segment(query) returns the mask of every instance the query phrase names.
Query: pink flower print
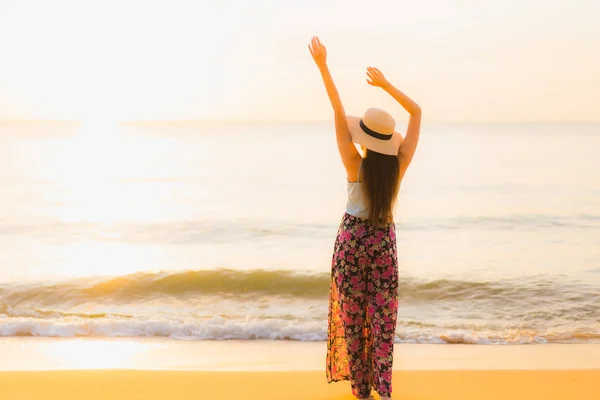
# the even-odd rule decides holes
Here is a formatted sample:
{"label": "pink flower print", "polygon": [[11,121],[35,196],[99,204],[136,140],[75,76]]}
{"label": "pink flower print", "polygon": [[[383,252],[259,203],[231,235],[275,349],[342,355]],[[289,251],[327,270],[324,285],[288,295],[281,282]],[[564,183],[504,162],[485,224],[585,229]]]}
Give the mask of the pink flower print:
{"label": "pink flower print", "polygon": [[392,373],[390,371],[386,371],[382,373],[382,377],[384,381],[391,382],[392,377]]}
{"label": "pink flower print", "polygon": [[374,288],[374,286],[372,282],[369,282],[367,286],[369,292],[373,292]]}
{"label": "pink flower print", "polygon": [[364,373],[360,370],[358,370],[355,372],[355,376],[356,380],[359,380],[363,379],[364,375]]}
{"label": "pink flower print", "polygon": [[356,251],[356,250],[353,246],[351,249],[350,247],[349,253],[352,255],[354,255]]}
{"label": "pink flower print", "polygon": [[380,272],[378,270],[374,270],[376,271],[373,271],[373,277],[375,280],[379,280],[381,276]]}
{"label": "pink flower print", "polygon": [[369,305],[368,308],[368,313],[371,317],[375,312],[375,308],[371,305]]}
{"label": "pink flower print", "polygon": [[379,306],[384,306],[386,303],[386,301],[384,297],[381,293],[377,293],[375,299],[376,304]]}
{"label": "pink flower print", "polygon": [[384,383],[380,384],[378,389],[377,392],[380,393],[386,393],[386,389],[387,390],[384,384],[382,384]]}
{"label": "pink flower print", "polygon": [[378,324],[374,324],[373,329],[374,333],[378,333],[381,332],[381,326]]}
{"label": "pink flower print", "polygon": [[358,304],[354,303],[350,306],[350,310],[352,313],[356,313],[360,311],[360,308]]}
{"label": "pink flower print", "polygon": [[360,257],[358,263],[360,267],[362,267],[366,265],[367,263],[367,259],[364,257]]}
{"label": "pink flower print", "polygon": [[349,313],[348,315],[347,313],[345,314],[344,314],[342,319],[343,319],[344,324],[349,325],[353,324],[353,322],[352,318]]}
{"label": "pink flower print", "polygon": [[365,287],[365,282],[360,282],[353,286],[353,290],[359,292],[360,292],[364,291]]}
{"label": "pink flower print", "polygon": [[392,322],[391,321],[388,315],[386,313],[383,318],[386,323]]}
{"label": "pink flower print", "polygon": [[356,285],[360,280],[359,281],[359,277],[355,276],[352,276],[350,282],[352,285]]}
{"label": "pink flower print", "polygon": [[359,348],[359,345],[358,340],[355,340],[350,343],[349,350],[356,352]]}
{"label": "pink flower print", "polygon": [[380,345],[381,351],[385,353],[389,353],[390,349],[390,347],[388,343],[381,343]]}
{"label": "pink flower print", "polygon": [[394,267],[390,265],[390,267],[383,273],[383,277],[384,279],[388,279],[393,275],[394,271]]}
{"label": "pink flower print", "polygon": [[364,235],[366,232],[366,228],[363,226],[361,226],[357,229],[356,234],[359,237],[365,236]]}
{"label": "pink flower print", "polygon": [[358,316],[355,320],[355,324],[360,326],[361,325],[363,324],[364,320],[361,316]]}
{"label": "pink flower print", "polygon": [[343,282],[343,276],[342,274],[338,274],[337,277],[337,282],[338,286],[341,286]]}
{"label": "pink flower print", "polygon": [[395,300],[391,300],[388,304],[388,308],[392,310],[395,310],[397,307],[397,301]]}
{"label": "pink flower print", "polygon": [[375,262],[376,265],[381,267],[382,266],[384,262],[382,257],[376,257]]}
{"label": "pink flower print", "polygon": [[347,261],[350,263],[354,264],[355,260],[354,256],[350,255],[348,256],[347,257]]}
{"label": "pink flower print", "polygon": [[393,324],[389,323],[386,323],[385,325],[386,331],[392,331],[393,329]]}
{"label": "pink flower print", "polygon": [[391,265],[393,261],[392,262],[392,258],[391,256],[387,256],[385,259],[385,264],[387,265]]}
{"label": "pink flower print", "polygon": [[340,236],[341,241],[344,242],[348,241],[351,237],[350,233],[345,231],[341,233]]}
{"label": "pink flower print", "polygon": [[393,241],[396,237],[395,231],[394,229],[390,229],[389,234],[390,237]]}
{"label": "pink flower print", "polygon": [[384,236],[384,233],[381,231],[377,231],[376,236],[377,241],[381,242]]}
{"label": "pink flower print", "polygon": [[375,248],[371,247],[367,249],[367,253],[371,256],[374,256],[374,249]]}

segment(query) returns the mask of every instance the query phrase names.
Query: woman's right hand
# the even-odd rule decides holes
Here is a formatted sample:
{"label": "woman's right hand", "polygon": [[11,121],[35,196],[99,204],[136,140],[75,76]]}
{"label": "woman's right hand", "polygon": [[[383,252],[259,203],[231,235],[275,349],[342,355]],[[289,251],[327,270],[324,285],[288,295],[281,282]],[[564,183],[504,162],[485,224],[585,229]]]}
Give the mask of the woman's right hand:
{"label": "woman's right hand", "polygon": [[325,47],[320,41],[318,37],[313,37],[309,46],[309,50],[313,59],[319,68],[325,67],[326,65],[327,52]]}
{"label": "woman's right hand", "polygon": [[368,76],[367,83],[370,85],[382,88],[387,88],[390,84],[381,71],[380,72],[377,68],[369,67],[367,69],[367,78]]}

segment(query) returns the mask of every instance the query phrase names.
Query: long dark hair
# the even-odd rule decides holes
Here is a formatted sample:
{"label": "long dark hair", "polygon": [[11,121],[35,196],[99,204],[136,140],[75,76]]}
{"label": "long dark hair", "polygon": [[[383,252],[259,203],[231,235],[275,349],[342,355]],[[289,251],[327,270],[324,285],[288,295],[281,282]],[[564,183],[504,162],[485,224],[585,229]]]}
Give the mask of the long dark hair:
{"label": "long dark hair", "polygon": [[392,222],[393,218],[394,205],[398,194],[400,184],[399,179],[399,161],[397,155],[386,155],[366,149],[365,157],[362,161],[363,187],[367,207],[369,211],[369,215],[368,219],[371,224],[380,227]]}

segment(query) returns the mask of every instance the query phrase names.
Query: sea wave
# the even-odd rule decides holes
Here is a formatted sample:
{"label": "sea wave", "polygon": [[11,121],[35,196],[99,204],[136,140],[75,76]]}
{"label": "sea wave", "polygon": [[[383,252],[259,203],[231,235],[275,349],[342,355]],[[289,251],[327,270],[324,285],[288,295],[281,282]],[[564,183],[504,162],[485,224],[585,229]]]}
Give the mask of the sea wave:
{"label": "sea wave", "polygon": [[[162,320],[157,318],[141,319],[129,319],[108,315],[101,318],[90,319],[77,317],[58,319],[45,319],[18,317],[0,318],[0,337],[29,336],[54,337],[159,337],[180,340],[272,340],[325,341],[327,336],[326,321],[292,321],[280,319],[241,319],[218,317],[202,320]],[[488,329],[484,326],[470,329],[464,329],[430,324],[426,327],[415,328],[414,324],[399,321],[395,343],[473,344],[533,344],[556,343],[600,343],[600,329],[596,328],[577,329],[572,331],[522,328],[499,329]]]}
{"label": "sea wave", "polygon": [[[109,278],[88,278],[58,282],[6,284],[0,286],[0,336],[96,337],[165,337],[182,340],[268,339],[273,340],[325,340],[330,273],[297,273],[289,271],[211,269],[176,272],[144,272]],[[591,342],[600,341],[600,287],[596,283],[560,276],[534,276],[495,280],[429,279],[403,276],[399,282],[400,306],[397,341],[415,343],[468,343],[477,344]]]}
{"label": "sea wave", "polygon": [[[144,301],[163,298],[188,299],[195,296],[218,295],[239,298],[262,296],[283,296],[301,299],[323,299],[327,297],[331,278],[329,273],[298,273],[290,271],[256,269],[245,271],[226,269],[194,270],[178,272],[142,272],[110,278],[93,278],[52,283],[12,284],[0,285],[0,312],[2,305],[29,303],[46,306],[56,304],[76,304],[94,301],[103,304]],[[600,286],[592,282],[547,276],[537,277],[533,276],[496,280],[427,279],[412,277],[402,277],[399,281],[399,299],[405,303],[444,301],[465,301],[492,300],[506,303],[530,301],[564,302],[586,307],[591,306],[590,311],[600,311]]]}

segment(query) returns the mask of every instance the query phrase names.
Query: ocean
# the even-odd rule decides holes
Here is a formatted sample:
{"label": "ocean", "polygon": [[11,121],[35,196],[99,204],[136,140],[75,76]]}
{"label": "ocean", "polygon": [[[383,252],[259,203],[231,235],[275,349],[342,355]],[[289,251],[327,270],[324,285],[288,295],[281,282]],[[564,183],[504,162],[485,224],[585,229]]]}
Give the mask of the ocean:
{"label": "ocean", "polygon": [[[119,124],[0,123],[0,336],[164,338],[170,340],[260,340],[325,341],[327,332],[328,295],[333,242],[345,207],[346,177],[337,152],[332,123],[190,123]],[[425,123],[416,156],[404,179],[396,209],[400,281],[397,343],[495,344],[600,343],[600,124],[543,124]]]}

